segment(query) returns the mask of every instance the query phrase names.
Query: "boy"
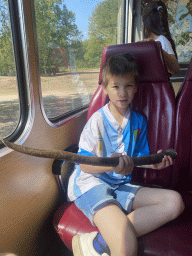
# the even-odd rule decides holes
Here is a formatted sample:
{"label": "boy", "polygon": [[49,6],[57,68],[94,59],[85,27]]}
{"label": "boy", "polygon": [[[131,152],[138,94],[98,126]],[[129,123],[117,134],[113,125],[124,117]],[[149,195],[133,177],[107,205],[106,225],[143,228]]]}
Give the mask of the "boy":
{"label": "boy", "polygon": [[[184,207],[181,197],[177,192],[169,190],[157,189],[143,187],[130,184],[132,171],[134,166],[131,157],[136,156],[149,155],[149,149],[147,139],[147,123],[145,119],[142,115],[131,110],[130,105],[137,91],[138,69],[136,62],[129,54],[119,54],[113,56],[107,60],[102,70],[103,86],[104,92],[108,95],[110,102],[91,116],[84,129],[81,135],[79,145],[79,154],[94,156],[112,157],[119,156],[119,164],[115,168],[91,166],[81,164],[76,166],[74,171],[69,180],[68,193],[68,197],[70,201],[74,201],[77,206],[101,232],[99,233],[95,232],[88,234],[78,235],[73,238],[73,249],[74,255],[82,255],[86,256],[97,255],[109,255],[114,256],[137,255],[137,237],[152,231],[169,221],[175,218],[183,211]],[[161,163],[144,167],[155,169],[162,169],[172,164],[172,158],[165,156]]]}

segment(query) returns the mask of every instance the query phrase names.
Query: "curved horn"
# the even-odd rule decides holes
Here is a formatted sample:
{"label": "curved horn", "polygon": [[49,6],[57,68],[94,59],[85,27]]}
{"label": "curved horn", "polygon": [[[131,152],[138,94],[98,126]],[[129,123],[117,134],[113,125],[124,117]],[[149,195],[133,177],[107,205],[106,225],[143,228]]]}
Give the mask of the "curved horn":
{"label": "curved horn", "polygon": [[[45,150],[26,147],[12,143],[6,140],[2,140],[5,146],[6,146],[18,152],[38,157],[60,159],[80,164],[84,164],[98,166],[109,166],[114,167],[118,165],[119,161],[119,157],[96,157],[79,155],[74,153],[69,152],[60,150]],[[147,156],[136,157],[132,157],[135,166],[147,165],[160,163],[165,155],[170,155],[173,160],[176,159],[177,155],[176,151],[173,149],[169,149],[164,152],[156,154],[152,154]]]}

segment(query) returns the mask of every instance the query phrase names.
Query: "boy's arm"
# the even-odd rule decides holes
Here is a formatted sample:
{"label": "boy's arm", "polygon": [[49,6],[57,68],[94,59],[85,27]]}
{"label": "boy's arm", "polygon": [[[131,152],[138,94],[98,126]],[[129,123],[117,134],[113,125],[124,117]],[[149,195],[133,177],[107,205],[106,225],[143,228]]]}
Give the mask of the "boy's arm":
{"label": "boy's arm", "polygon": [[121,153],[114,153],[110,156],[113,157],[119,157],[119,163],[116,167],[96,166],[81,164],[80,165],[81,170],[85,172],[86,173],[90,173],[94,174],[95,173],[99,174],[100,173],[113,171],[117,174],[126,175],[131,174],[134,166],[132,158],[126,155],[122,155]]}
{"label": "boy's arm", "polygon": [[112,171],[112,167],[100,166],[95,166],[83,164],[80,164],[80,167],[83,172],[88,173],[94,174],[95,173],[99,173],[108,172]]}
{"label": "boy's arm", "polygon": [[[116,167],[115,168],[103,166],[96,166],[81,164],[80,165],[81,170],[86,173],[93,173],[91,174],[98,173],[98,174],[101,173],[106,172],[115,171],[115,173],[123,175],[126,175],[131,173],[133,168],[133,162],[132,162],[130,157],[126,156],[121,156],[123,155],[119,154],[119,165]],[[152,165],[147,165],[139,166],[137,167],[143,168],[158,169],[162,169],[167,167],[173,164],[173,161],[171,157],[166,155],[165,155],[161,163]],[[163,151],[161,150],[160,150],[156,153],[160,153]],[[117,156],[118,153],[114,153],[116,154],[115,156]],[[114,155],[114,154],[112,155],[113,157]]]}

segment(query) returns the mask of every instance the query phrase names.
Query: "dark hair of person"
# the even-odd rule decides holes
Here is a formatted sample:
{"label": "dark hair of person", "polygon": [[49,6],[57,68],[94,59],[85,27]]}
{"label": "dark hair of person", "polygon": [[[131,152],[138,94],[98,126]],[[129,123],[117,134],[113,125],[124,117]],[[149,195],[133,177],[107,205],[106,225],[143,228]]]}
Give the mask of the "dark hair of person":
{"label": "dark hair of person", "polygon": [[153,1],[147,4],[146,4],[143,10],[142,16],[144,25],[144,29],[145,37],[149,37],[148,36],[151,32],[157,35],[162,35],[166,37],[169,41],[171,44],[176,57],[177,59],[177,56],[175,44],[171,36],[168,23],[168,14],[167,9],[165,5],[162,1]]}
{"label": "dark hair of person", "polygon": [[124,76],[130,73],[134,74],[135,76],[135,80],[136,84],[138,83],[139,79],[139,73],[138,66],[134,57],[127,53],[123,54],[116,54],[112,56],[107,60],[103,66],[102,71],[102,85],[105,87],[107,87],[108,81],[108,77],[109,75],[114,76],[112,75],[119,76]]}

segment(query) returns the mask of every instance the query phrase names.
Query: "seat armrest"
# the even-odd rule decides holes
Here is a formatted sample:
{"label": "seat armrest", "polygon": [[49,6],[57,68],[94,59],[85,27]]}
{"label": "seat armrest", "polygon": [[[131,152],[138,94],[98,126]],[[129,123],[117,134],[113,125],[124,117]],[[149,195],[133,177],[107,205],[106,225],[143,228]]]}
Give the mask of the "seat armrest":
{"label": "seat armrest", "polygon": [[[68,182],[69,178],[71,174],[74,169],[74,165],[76,165],[72,162],[67,161],[63,160],[55,159],[52,166],[52,171],[55,176],[56,179],[59,186],[59,187],[64,194],[65,196],[67,192]],[[79,145],[75,144],[64,150],[66,151],[74,153],[77,153],[78,151],[78,146]]]}

